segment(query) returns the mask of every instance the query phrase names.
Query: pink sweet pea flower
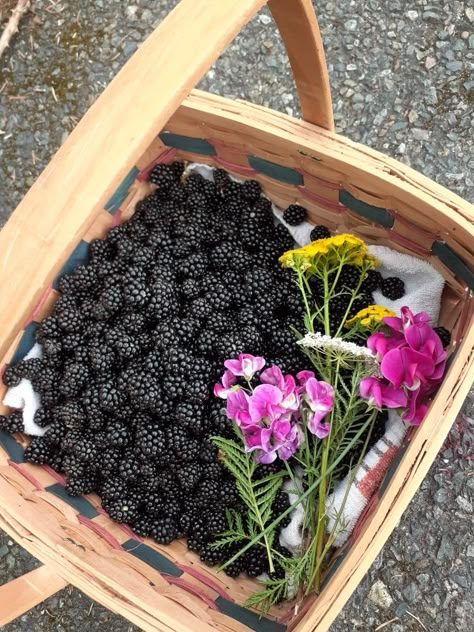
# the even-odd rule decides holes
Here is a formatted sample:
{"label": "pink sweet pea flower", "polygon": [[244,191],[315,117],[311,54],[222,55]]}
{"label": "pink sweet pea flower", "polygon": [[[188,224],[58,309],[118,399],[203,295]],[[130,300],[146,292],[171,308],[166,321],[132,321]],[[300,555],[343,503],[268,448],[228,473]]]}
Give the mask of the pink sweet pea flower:
{"label": "pink sweet pea flower", "polygon": [[301,443],[302,435],[296,425],[287,420],[275,419],[267,429],[257,425],[248,426],[244,431],[244,438],[246,446],[246,452],[259,451],[256,456],[256,460],[264,464],[270,463],[276,460],[277,456],[284,460],[289,459],[296,451]]}
{"label": "pink sweet pea flower", "polygon": [[252,423],[257,423],[267,417],[271,420],[282,415],[286,412],[282,405],[283,395],[282,391],[278,388],[270,384],[261,384],[256,387],[249,399],[249,411]]}
{"label": "pink sweet pea flower", "polygon": [[283,374],[278,366],[273,366],[266,369],[261,373],[260,378],[261,382],[267,384],[273,385],[283,391],[285,388],[285,382]]}
{"label": "pink sweet pea flower", "polygon": [[401,388],[404,384],[410,391],[419,388],[420,384],[426,382],[426,376],[430,376],[434,370],[434,364],[430,357],[426,355],[406,347],[401,349],[394,349],[388,352],[382,360],[380,367],[381,372],[384,377],[392,383],[395,388]]}
{"label": "pink sweet pea flower", "polygon": [[315,413],[309,417],[308,422],[308,428],[311,433],[316,436],[320,439],[323,439],[328,436],[330,429],[330,423],[328,422],[323,423],[317,413]]}
{"label": "pink sweet pea flower", "polygon": [[393,387],[384,383],[381,379],[374,377],[366,377],[361,380],[359,388],[360,395],[363,399],[367,399],[370,405],[380,409],[384,406],[388,408],[401,408],[407,406],[407,396],[403,389]]}
{"label": "pink sweet pea flower", "polygon": [[315,415],[321,419],[329,412],[332,410],[334,399],[334,390],[332,386],[324,381],[318,381],[314,378],[310,378],[306,384],[306,400],[310,408]]}
{"label": "pink sweet pea flower", "polygon": [[249,411],[249,397],[245,391],[241,389],[237,390],[234,390],[229,393],[227,397],[227,415],[229,419],[234,420],[239,427],[251,424],[252,420]]}
{"label": "pink sweet pea flower", "polygon": [[250,354],[239,354],[238,359],[232,359],[224,361],[224,366],[235,376],[243,376],[247,381],[251,380],[255,373],[263,368],[265,364],[265,359],[262,357],[254,356]]}
{"label": "pink sweet pea flower", "polygon": [[223,399],[227,399],[229,393],[241,387],[233,388],[237,381],[237,380],[233,373],[227,369],[223,375],[221,379],[221,383],[215,384],[213,392],[215,396]]}

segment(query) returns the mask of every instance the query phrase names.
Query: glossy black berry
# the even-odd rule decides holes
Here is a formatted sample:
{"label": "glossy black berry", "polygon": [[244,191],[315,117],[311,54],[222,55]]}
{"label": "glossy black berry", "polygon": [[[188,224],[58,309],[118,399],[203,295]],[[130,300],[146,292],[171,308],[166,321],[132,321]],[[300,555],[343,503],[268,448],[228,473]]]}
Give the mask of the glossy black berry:
{"label": "glossy black berry", "polygon": [[405,285],[402,279],[395,277],[388,277],[383,280],[381,286],[381,291],[383,296],[391,300],[396,300],[402,298],[405,294]]}
{"label": "glossy black berry", "polygon": [[305,208],[299,205],[295,204],[291,204],[283,213],[283,218],[285,222],[292,226],[298,225],[302,223],[306,220],[307,216],[307,212]]}
{"label": "glossy black berry", "polygon": [[310,239],[311,241],[315,241],[321,239],[325,239],[331,237],[331,234],[329,230],[326,226],[322,225],[316,225],[311,231],[310,235]]}

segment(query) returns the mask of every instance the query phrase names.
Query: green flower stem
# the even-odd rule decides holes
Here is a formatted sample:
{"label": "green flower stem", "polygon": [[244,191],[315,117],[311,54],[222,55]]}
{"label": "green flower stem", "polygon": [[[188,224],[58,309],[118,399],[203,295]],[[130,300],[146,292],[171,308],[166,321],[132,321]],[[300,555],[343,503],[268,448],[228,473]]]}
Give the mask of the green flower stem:
{"label": "green flower stem", "polygon": [[[222,571],[240,557],[248,550],[275,529],[281,522],[287,516],[300,504],[306,500],[318,487],[323,477],[319,476],[306,491],[302,493],[300,497],[271,523],[265,527],[263,531],[258,534],[228,560],[224,564],[219,567],[218,571]],[[369,418],[357,432],[352,440],[326,470],[326,476],[332,473],[339,464],[352,449],[355,444],[366,431],[370,424],[372,418]]]}
{"label": "green flower stem", "polygon": [[297,285],[299,289],[302,296],[305,307],[306,314],[305,317],[305,324],[307,329],[312,333],[314,333],[313,321],[310,308],[307,297],[305,289],[305,282],[307,286],[307,282],[304,276],[304,272],[299,268],[296,270],[297,276]]}
{"label": "green flower stem", "polygon": [[349,479],[341,507],[337,513],[334,526],[328,537],[326,545],[322,551],[319,551],[316,557],[316,563],[306,589],[306,596],[312,590],[313,584],[317,593],[320,589],[322,564],[336,536],[337,529],[339,525],[350,488],[356,475],[368,446],[373,430],[373,428],[378,411],[374,409],[371,414],[368,421],[370,427],[365,440],[364,447],[352,474]]}
{"label": "green flower stem", "polygon": [[351,297],[348,304],[345,312],[342,318],[338,329],[335,334],[335,337],[339,337],[344,326],[345,322],[348,317],[353,304],[357,296],[358,296],[364,279],[368,268],[364,265],[361,269],[361,271],[358,284],[355,290],[351,293]]}

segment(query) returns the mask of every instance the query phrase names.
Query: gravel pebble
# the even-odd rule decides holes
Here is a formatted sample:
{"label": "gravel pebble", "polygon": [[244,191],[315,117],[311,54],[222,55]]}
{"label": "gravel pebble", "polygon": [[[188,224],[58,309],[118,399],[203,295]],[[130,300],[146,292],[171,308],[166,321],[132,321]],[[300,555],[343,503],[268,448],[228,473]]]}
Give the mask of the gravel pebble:
{"label": "gravel pebble", "polygon": [[[474,68],[474,11],[471,0],[435,1],[378,0],[339,3],[332,0],[315,1],[326,49],[337,132],[395,157],[467,199],[474,200],[474,87],[471,80]],[[34,3],[39,22],[31,14],[24,20],[10,50],[0,62],[0,223],[5,221],[52,156],[90,106],[153,27],[177,4],[177,0],[94,1],[58,0]],[[400,620],[386,627],[387,632],[403,632],[423,629],[403,611],[410,595],[416,594],[416,613],[426,628],[446,632],[472,629],[474,610],[472,603],[473,574],[472,515],[474,484],[471,455],[474,443],[474,397],[472,392],[444,448],[383,550],[331,628],[331,632],[368,631],[399,615]],[[198,86],[231,98],[244,98],[298,117],[299,108],[287,59],[267,10],[252,20]],[[75,589],[67,589],[3,628],[4,632],[47,630],[136,630],[129,623],[96,605],[83,595]],[[39,563],[0,533],[0,584],[35,568]],[[377,581],[383,584],[394,603],[383,609],[368,596]],[[419,578],[427,573],[431,582]]]}

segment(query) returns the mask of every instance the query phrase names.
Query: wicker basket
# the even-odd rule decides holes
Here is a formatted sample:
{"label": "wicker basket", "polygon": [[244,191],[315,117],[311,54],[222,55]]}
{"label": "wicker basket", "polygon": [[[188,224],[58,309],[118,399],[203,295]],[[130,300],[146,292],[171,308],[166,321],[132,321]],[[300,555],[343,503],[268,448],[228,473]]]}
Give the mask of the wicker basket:
{"label": "wicker basket", "polygon": [[0,434],[0,527],[46,565],[0,588],[0,624],[9,621],[69,583],[146,630],[273,630],[322,631],[328,628],[384,544],[429,469],[472,383],[474,336],[474,248],[473,207],[445,189],[394,160],[334,133],[327,73],[320,36],[310,0],[270,0],[269,5],[286,44],[301,101],[304,122],[264,108],[196,91],[192,87],[265,0],[183,0],[140,48],[82,120],[26,196],[1,233],[0,320],[2,365],[20,359],[32,345],[36,323],[48,314],[57,297],[56,278],[87,258],[88,242],[132,214],[136,201],[148,193],[146,175],[152,165],[177,159],[197,161],[223,167],[238,178],[256,177],[269,197],[280,207],[297,201],[307,207],[313,221],[429,260],[446,278],[440,322],[453,331],[454,344],[448,372],[424,423],[408,438],[356,530],[327,575],[321,596],[308,599],[296,616],[290,603],[272,610],[267,620],[241,606],[256,586],[249,578],[230,579],[207,568],[179,541],[165,547],[141,539],[124,526],[113,523],[102,510],[97,495],[71,499],[64,491],[64,479],[50,469],[23,463],[24,437]]}

